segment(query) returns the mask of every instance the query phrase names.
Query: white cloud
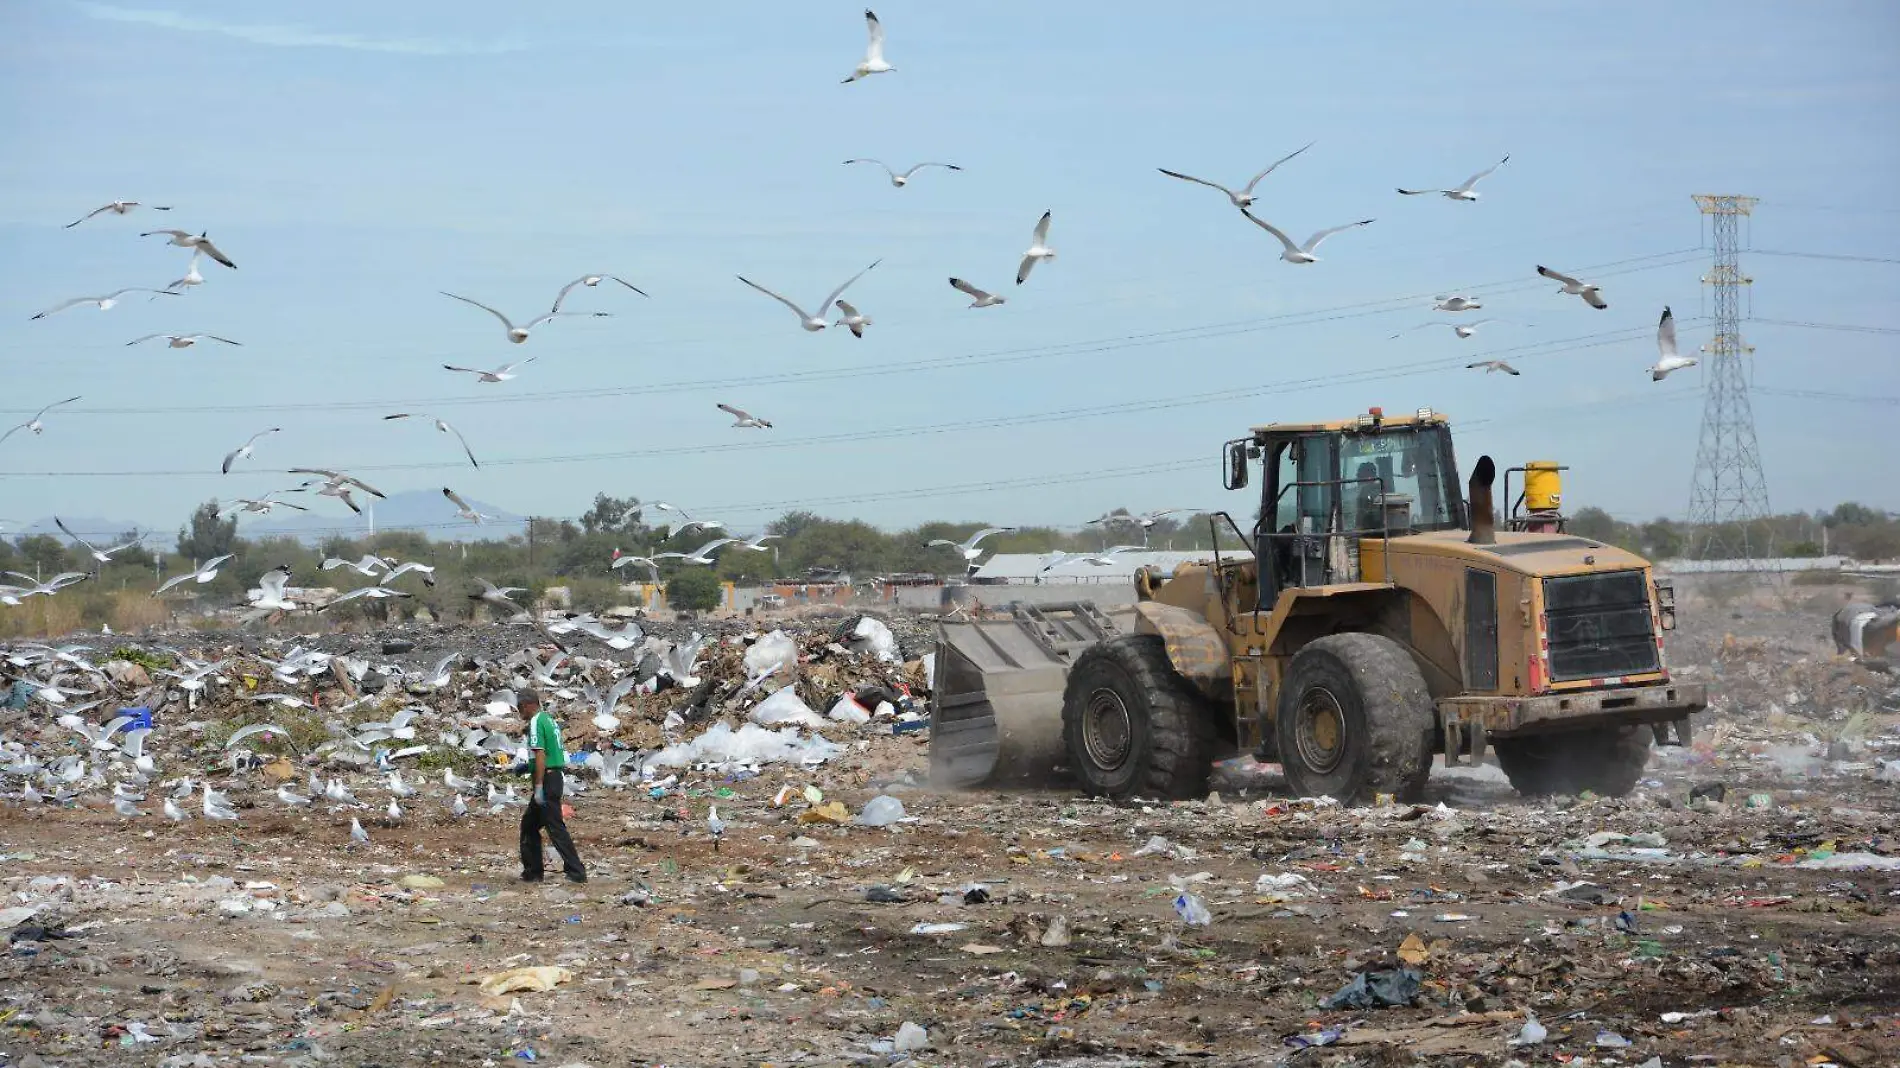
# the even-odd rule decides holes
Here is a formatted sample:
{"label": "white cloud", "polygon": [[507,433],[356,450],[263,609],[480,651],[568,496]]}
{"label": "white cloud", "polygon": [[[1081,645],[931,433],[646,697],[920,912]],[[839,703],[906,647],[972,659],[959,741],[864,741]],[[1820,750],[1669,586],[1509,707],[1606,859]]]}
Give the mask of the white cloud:
{"label": "white cloud", "polygon": [[523,50],[519,44],[420,39],[381,39],[345,33],[330,33],[294,25],[238,24],[202,19],[170,11],[128,8],[91,2],[80,2],[75,5],[88,17],[99,20],[144,25],[189,32],[218,34],[256,44],[281,47],[330,48],[380,53],[433,56],[498,54]]}

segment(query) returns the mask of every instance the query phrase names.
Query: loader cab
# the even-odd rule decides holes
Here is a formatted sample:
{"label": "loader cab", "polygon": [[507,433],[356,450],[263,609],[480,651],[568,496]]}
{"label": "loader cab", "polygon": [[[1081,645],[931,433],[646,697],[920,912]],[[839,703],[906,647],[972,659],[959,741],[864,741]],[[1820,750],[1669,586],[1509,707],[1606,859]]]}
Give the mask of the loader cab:
{"label": "loader cab", "polygon": [[1446,418],[1423,408],[1413,415],[1389,418],[1377,407],[1355,419],[1325,424],[1277,424],[1256,428],[1246,450],[1263,466],[1261,505],[1253,534],[1259,567],[1259,609],[1270,610],[1284,589],[1357,582],[1360,539],[1400,537],[1417,532],[1462,528],[1466,511]]}

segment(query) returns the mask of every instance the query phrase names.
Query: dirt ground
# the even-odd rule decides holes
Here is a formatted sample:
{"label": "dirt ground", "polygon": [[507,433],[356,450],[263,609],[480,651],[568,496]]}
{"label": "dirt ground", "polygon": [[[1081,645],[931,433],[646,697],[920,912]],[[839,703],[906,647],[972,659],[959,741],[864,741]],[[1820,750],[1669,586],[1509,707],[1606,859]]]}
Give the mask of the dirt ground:
{"label": "dirt ground", "polygon": [[[589,788],[571,823],[592,879],[519,884],[514,810],[452,819],[439,781],[409,803],[401,825],[383,825],[384,792],[366,775],[354,788],[365,807],[290,814],[264,790],[231,789],[243,810],[237,824],[119,818],[109,806],[0,808],[1,906],[39,905],[0,966],[0,1065],[207,1064],[720,1066],[877,1064],[1138,1066],[1470,1064],[1876,1066],[1900,1061],[1900,788],[1878,760],[1900,758],[1898,681],[1832,662],[1818,603],[1723,595],[1719,604],[1685,596],[1685,628],[1670,645],[1671,664],[1719,693],[1691,748],[1657,751],[1646,783],[1627,799],[1518,799],[1495,767],[1435,771],[1427,803],[1346,810],[1288,798],[1260,766],[1232,770],[1207,801],[1119,807],[1066,792],[933,794],[924,785],[927,736],[877,736],[815,770],[773,766],[740,782],[692,773],[663,790]],[[1357,974],[1416,969],[1411,1005],[1325,1009],[1321,1005]],[[883,788],[901,799],[910,819],[887,828],[813,822],[805,785],[857,812]],[[567,970],[553,990],[486,995],[472,981],[524,965]],[[926,1029],[927,1049],[892,1052],[889,1041],[907,1021]],[[1208,907],[1211,924],[1184,924],[1175,903],[1184,888]],[[371,843],[349,847],[350,816],[361,818]],[[1519,1045],[1531,1012],[1547,1037]],[[715,803],[726,833],[715,842],[706,819]]]}

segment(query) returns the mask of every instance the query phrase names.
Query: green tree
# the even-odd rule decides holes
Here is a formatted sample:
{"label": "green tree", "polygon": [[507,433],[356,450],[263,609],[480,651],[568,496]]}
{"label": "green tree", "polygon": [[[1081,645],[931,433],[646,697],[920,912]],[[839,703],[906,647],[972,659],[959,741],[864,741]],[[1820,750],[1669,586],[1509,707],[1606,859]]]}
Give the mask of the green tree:
{"label": "green tree", "polygon": [[581,528],[589,533],[601,532],[632,533],[645,529],[641,514],[641,501],[637,496],[614,497],[604,493],[597,493],[592,506],[580,519]]}
{"label": "green tree", "polygon": [[92,562],[89,557],[83,566],[75,565],[65,543],[50,535],[40,534],[19,539],[17,550],[21,560],[21,567],[13,569],[29,574],[37,573],[42,580],[63,571],[78,570],[90,571]]}
{"label": "green tree", "polygon": [[692,567],[672,577],[666,584],[666,595],[669,606],[679,610],[706,611],[719,606],[722,593],[721,582],[711,570],[700,567]]}
{"label": "green tree", "polygon": [[[114,554],[112,562],[148,569],[154,566],[156,558],[146,541],[140,541]],[[122,533],[112,544],[121,545],[133,542],[140,534],[135,530]]]}
{"label": "green tree", "polygon": [[221,518],[218,504],[215,499],[201,504],[191,515],[188,527],[180,529],[178,537],[178,551],[180,555],[200,563],[206,560],[231,552],[236,542],[237,522],[235,516],[228,519]]}

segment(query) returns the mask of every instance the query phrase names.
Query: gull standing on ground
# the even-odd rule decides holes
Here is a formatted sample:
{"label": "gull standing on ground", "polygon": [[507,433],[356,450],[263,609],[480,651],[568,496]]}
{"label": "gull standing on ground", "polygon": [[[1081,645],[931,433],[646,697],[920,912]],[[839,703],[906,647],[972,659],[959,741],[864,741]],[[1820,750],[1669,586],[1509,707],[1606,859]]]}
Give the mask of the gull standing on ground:
{"label": "gull standing on ground", "polygon": [[58,529],[81,546],[85,548],[94,560],[101,564],[110,563],[113,554],[138,545],[145,539],[146,535],[141,534],[125,544],[102,550],[78,536],[65,526],[62,520],[55,516],[54,520]]}
{"label": "gull standing on ground", "polygon": [[311,806],[313,798],[299,795],[292,791],[288,787],[280,785],[277,789],[276,796],[282,803],[293,808]]}
{"label": "gull standing on ground", "polygon": [[139,236],[144,237],[159,235],[169,236],[171,245],[199,250],[217,262],[234,270],[237,266],[227,257],[207,238],[206,234],[192,235],[184,231],[173,229],[144,232]]}
{"label": "gull standing on ground", "polygon": [[420,413],[397,413],[383,417],[385,421],[415,418],[431,420],[438,432],[451,434],[456,437],[464,450],[465,455],[473,467],[479,468],[479,464],[462,434],[448,422],[436,416]]}
{"label": "gull standing on ground", "polygon": [[235,460],[247,458],[253,455],[255,444],[263,437],[280,432],[282,428],[268,428],[252,435],[243,445],[227,454],[224,458],[221,465],[221,473],[228,474]]}
{"label": "gull standing on ground", "polygon": [[801,325],[807,332],[816,332],[827,328],[829,324],[823,315],[849,286],[880,263],[881,259],[869,265],[832,291],[818,306],[819,315],[809,314],[798,305],[777,293],[757,284],[742,276],[736,276],[745,284],[785,305],[799,316]]}
{"label": "gull standing on ground", "polygon": [[442,491],[443,495],[458,508],[457,516],[479,525],[495,517],[478,512],[450,488],[444,487]]}
{"label": "gull standing on ground", "polygon": [[79,297],[69,300],[31,316],[35,321],[83,304],[95,304],[100,311],[108,311],[119,302],[119,298],[128,293],[139,292],[177,296],[176,292],[151,289],[147,287],[128,287],[100,296]]}
{"label": "gull standing on ground", "polygon": [[166,818],[174,822],[182,822],[187,818],[186,814],[182,811],[173,799],[168,797],[163,800],[163,811]]}
{"label": "gull standing on ground", "polygon": [[1051,221],[1052,211],[1045,211],[1034,230],[1032,245],[1024,254],[1016,278],[1016,284],[1023,284],[1036,264],[1043,260],[1055,258],[1057,251],[1047,245],[1047,240]]}
{"label": "gull standing on ground", "polygon": [[416,796],[417,790],[405,782],[399,772],[391,771],[386,786],[395,797],[404,798]]}
{"label": "gull standing on ground", "polygon": [[1315,142],[1310,142],[1306,146],[1276,161],[1258,173],[1238,192],[1213,182],[1163,168],[1158,168],[1159,172],[1168,176],[1209,187],[1223,192],[1236,208],[1243,209],[1250,207],[1255,200],[1253,192],[1258,183],[1279,166],[1296,157],[1311,147]]}
{"label": "gull standing on ground", "polygon": [[1591,306],[1599,310],[1604,310],[1609,306],[1600,294],[1599,287],[1594,284],[1589,284],[1539,265],[1536,269],[1539,275],[1560,282],[1563,294],[1578,296]]}
{"label": "gull standing on ground", "polygon": [[900,173],[893,170],[881,160],[869,158],[857,158],[844,161],[845,165],[866,163],[875,164],[886,170],[891,186],[898,188],[905,187],[913,174],[924,167],[939,167],[954,171],[963,170],[959,165],[942,162],[921,162]]}
{"label": "gull standing on ground", "polygon": [[710,565],[715,562],[712,553],[725,545],[737,543],[739,539],[729,537],[714,540],[703,545],[691,553],[673,552],[666,552],[655,554],[654,559],[676,558],[687,564]]}
{"label": "gull standing on ground", "polygon": [[522,360],[505,364],[495,370],[487,370],[444,364],[444,368],[452,371],[473,374],[480,383],[498,383],[508,381],[518,376],[514,372],[515,368],[533,361],[537,358],[531,356]]}
{"label": "gull standing on ground", "polygon": [[1301,265],[1317,262],[1316,249],[1327,238],[1342,231],[1371,224],[1375,219],[1369,218],[1317,231],[1302,245],[1297,245],[1282,231],[1243,209],[1242,213],[1247,219],[1268,232],[1280,241],[1283,246],[1282,260],[1292,264]]}
{"label": "gull standing on ground", "polygon": [[1672,372],[1697,365],[1699,361],[1694,357],[1683,357],[1678,354],[1675,322],[1672,311],[1666,305],[1659,322],[1657,336],[1660,358],[1656,364],[1647,369],[1653,381],[1660,382]]}
{"label": "gull standing on ground", "polygon": [[983,290],[962,279],[955,277],[949,277],[949,284],[954,288],[972,297],[974,302],[968,306],[974,308],[981,308],[999,305],[1006,303],[1006,298]]}
{"label": "gull standing on ground", "polygon": [[206,334],[176,335],[158,333],[144,336],[126,343],[127,347],[160,338],[167,339],[168,347],[176,349],[185,349],[193,346],[200,340],[207,339],[241,347],[241,343],[219,336]]}
{"label": "gull standing on ground", "polygon": [[773,427],[773,423],[750,414],[742,409],[723,403],[718,403],[715,407],[734,416],[736,421],[731,425],[736,428],[746,428],[769,429]]}
{"label": "gull standing on ground", "polygon": [[355,487],[380,499],[386,499],[386,495],[362,481],[344,473],[325,469],[308,469],[294,468],[287,471],[292,474],[314,474],[323,476],[325,481],[316,491],[319,495],[336,497],[358,514],[363,510],[353,500],[351,487]]}
{"label": "gull standing on ground", "polygon": [[1466,365],[1468,369],[1483,369],[1487,374],[1501,372],[1515,377],[1522,373],[1506,361],[1500,360],[1486,360],[1476,362]]}
{"label": "gull standing on ground", "polygon": [[610,317],[611,313],[601,312],[571,312],[553,311],[542,315],[521,326],[517,326],[506,315],[491,307],[468,298],[444,291],[438,291],[445,295],[486,311],[501,321],[505,329],[505,335],[510,342],[517,344],[524,343],[528,338],[533,328],[558,317]]}
{"label": "gull standing on ground", "polygon": [[217,577],[218,571],[224,564],[234,558],[234,554],[224,554],[206,561],[194,569],[167,580],[155,590],[153,596],[161,594],[187,581],[194,581],[199,584],[209,583]]}
{"label": "gull standing on ground", "polygon": [[369,837],[357,817],[352,817],[350,829],[350,838],[353,845],[367,845],[370,841]]}
{"label": "gull standing on ground", "polygon": [[201,285],[204,280],[198,269],[201,251],[194,249],[188,264],[188,269],[185,275],[179,279],[167,284],[164,291],[177,295],[181,290]]}
{"label": "gull standing on ground", "polygon": [[595,288],[604,280],[611,280],[644,297],[650,296],[645,291],[618,277],[610,274],[588,274],[568,283],[561,288],[551,308],[552,314],[562,314],[561,305],[573,289],[580,287]]}
{"label": "gull standing on ground", "polygon": [[209,819],[233,821],[238,818],[235,810],[231,806],[227,796],[213,791],[208,783],[203,786],[203,810],[205,817]]}
{"label": "gull standing on ground", "polygon": [[1459,186],[1452,189],[1412,189],[1398,188],[1397,192],[1403,195],[1420,195],[1432,193],[1438,193],[1449,199],[1474,203],[1480,196],[1474,189],[1477,183],[1494,172],[1511,158],[1507,155],[1490,167],[1473,175]]}
{"label": "gull standing on ground", "polygon": [[72,228],[100,215],[109,212],[122,216],[128,214],[133,208],[144,207],[157,211],[171,211],[171,206],[147,205],[135,200],[116,200],[92,211],[71,223],[66,224],[64,228]]}
{"label": "gull standing on ground", "polygon": [[874,12],[867,8],[864,13],[867,25],[868,41],[865,57],[841,84],[846,84],[877,73],[893,72],[897,69],[886,61],[883,54],[885,36],[883,28]]}
{"label": "gull standing on ground", "polygon": [[847,327],[854,336],[860,338],[864,337],[864,329],[874,323],[871,317],[862,314],[851,304],[843,300],[836,300],[833,305],[842,313],[842,317],[832,325]]}
{"label": "gull standing on ground", "polygon": [[991,527],[978,530],[961,543],[946,539],[935,539],[927,542],[925,547],[947,546],[957,550],[966,561],[974,561],[984,552],[979,546],[984,539],[996,534],[1013,532],[1018,528],[1010,527]]}

